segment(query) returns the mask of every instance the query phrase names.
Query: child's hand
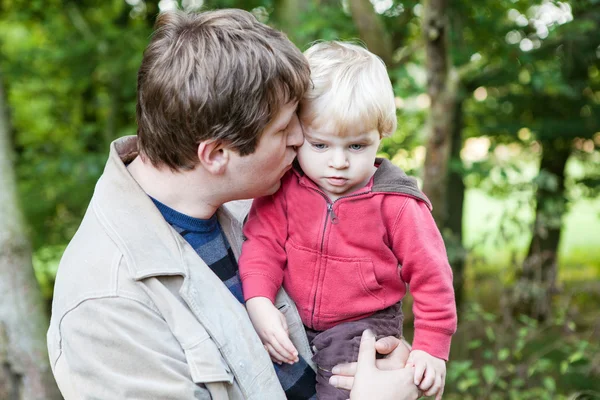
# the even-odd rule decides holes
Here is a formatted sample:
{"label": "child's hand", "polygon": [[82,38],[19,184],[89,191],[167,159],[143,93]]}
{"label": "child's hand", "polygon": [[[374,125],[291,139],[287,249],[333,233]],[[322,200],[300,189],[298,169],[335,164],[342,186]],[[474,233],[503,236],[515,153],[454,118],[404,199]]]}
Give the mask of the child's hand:
{"label": "child's hand", "polygon": [[270,300],[264,297],[257,297],[249,299],[246,303],[246,307],[252,323],[262,342],[271,357],[271,359],[279,364],[285,362],[292,364],[298,361],[298,353],[288,336],[288,327],[284,315],[274,306]]}
{"label": "child's hand", "polygon": [[436,394],[435,400],[441,400],[444,391],[446,370],[446,362],[443,360],[433,356],[424,351],[418,350],[412,350],[407,361],[407,367],[411,364],[415,367],[414,383],[418,386],[420,390],[424,392],[424,395],[429,396]]}

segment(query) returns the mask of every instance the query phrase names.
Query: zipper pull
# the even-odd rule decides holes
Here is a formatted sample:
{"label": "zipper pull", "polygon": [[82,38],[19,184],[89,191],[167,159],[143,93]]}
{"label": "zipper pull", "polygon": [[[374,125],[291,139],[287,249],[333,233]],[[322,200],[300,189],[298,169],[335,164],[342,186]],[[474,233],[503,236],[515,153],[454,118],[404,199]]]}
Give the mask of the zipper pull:
{"label": "zipper pull", "polygon": [[338,218],[335,213],[333,209],[333,205],[332,203],[328,203],[327,206],[328,212],[329,212],[332,224],[337,224],[338,222]]}

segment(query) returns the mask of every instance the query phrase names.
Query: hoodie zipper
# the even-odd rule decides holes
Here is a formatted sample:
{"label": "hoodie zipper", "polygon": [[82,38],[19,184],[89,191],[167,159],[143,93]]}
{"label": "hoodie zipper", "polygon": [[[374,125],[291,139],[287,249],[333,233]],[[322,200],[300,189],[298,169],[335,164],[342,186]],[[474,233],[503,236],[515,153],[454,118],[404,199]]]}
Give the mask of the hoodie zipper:
{"label": "hoodie zipper", "polygon": [[[340,197],[332,202],[327,195],[323,192],[315,188],[307,187],[316,192],[322,196],[325,200],[327,205],[327,213],[322,233],[322,237],[321,241],[320,250],[321,255],[323,254],[324,240],[325,233],[327,228],[327,223],[330,218],[332,224],[338,224],[338,218],[333,209],[334,204],[341,199],[355,197],[370,193],[368,192],[362,192]],[[316,298],[318,290],[315,289],[313,300],[313,304],[311,316],[311,323],[313,329],[314,327],[314,319],[316,302]],[[318,276],[321,274],[319,272]]]}

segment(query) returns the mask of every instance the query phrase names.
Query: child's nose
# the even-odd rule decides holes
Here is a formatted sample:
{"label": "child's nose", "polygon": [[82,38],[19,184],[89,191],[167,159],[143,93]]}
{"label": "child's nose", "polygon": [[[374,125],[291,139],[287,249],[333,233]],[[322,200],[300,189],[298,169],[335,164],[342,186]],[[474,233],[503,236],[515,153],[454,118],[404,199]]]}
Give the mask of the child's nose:
{"label": "child's nose", "polygon": [[340,169],[347,168],[349,165],[349,163],[346,156],[344,152],[340,150],[338,150],[333,153],[329,163],[331,168]]}

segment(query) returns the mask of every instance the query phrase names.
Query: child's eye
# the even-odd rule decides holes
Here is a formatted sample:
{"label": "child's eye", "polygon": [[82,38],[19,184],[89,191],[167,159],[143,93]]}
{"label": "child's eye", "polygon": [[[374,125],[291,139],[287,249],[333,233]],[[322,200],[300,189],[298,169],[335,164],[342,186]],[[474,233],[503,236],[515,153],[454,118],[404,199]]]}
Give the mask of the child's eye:
{"label": "child's eye", "polygon": [[321,150],[326,148],[326,145],[322,143],[311,143],[312,146],[316,149]]}
{"label": "child's eye", "polygon": [[352,150],[356,150],[354,151],[361,150],[364,146],[361,144],[352,144],[348,147]]}

